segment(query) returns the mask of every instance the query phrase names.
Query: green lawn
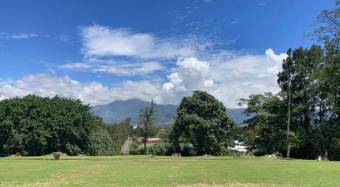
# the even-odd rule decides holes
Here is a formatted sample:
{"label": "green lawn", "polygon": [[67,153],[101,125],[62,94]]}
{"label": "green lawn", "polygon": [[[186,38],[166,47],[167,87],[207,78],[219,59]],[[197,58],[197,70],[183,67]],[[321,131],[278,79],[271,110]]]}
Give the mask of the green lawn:
{"label": "green lawn", "polygon": [[264,158],[243,158],[221,157],[189,157],[185,158],[165,157],[148,158],[144,156],[122,156],[118,157],[65,157],[61,160],[53,160],[49,157],[16,157],[0,158],[0,186],[113,186],[219,186],[330,186],[340,186],[340,162],[322,162],[302,160],[272,160]]}

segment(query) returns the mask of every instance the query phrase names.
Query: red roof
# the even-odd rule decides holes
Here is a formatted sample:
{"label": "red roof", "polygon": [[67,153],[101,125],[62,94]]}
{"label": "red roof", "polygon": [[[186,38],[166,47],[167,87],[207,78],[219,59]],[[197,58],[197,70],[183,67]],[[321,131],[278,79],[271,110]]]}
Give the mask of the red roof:
{"label": "red roof", "polygon": [[[148,137],[146,142],[149,143],[153,143],[157,142],[161,140],[161,138],[154,137],[150,137],[149,139]],[[144,137],[139,137],[136,139],[140,142],[144,142]]]}

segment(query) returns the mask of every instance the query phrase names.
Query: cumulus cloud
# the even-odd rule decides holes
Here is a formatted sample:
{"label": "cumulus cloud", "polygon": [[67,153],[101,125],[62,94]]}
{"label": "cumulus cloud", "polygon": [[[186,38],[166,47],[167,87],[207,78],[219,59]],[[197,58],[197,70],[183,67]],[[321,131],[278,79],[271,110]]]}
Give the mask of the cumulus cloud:
{"label": "cumulus cloud", "polygon": [[85,103],[93,105],[105,104],[117,99],[121,99],[138,98],[144,100],[150,100],[158,95],[158,84],[148,81],[124,81],[121,86],[115,87],[109,87],[97,82],[81,83],[67,76],[63,77],[58,77],[45,74],[37,74],[35,75],[29,75],[24,77],[20,80],[10,83],[0,84],[0,99],[12,98],[17,96],[20,97],[30,94],[39,95],[45,97],[52,97],[56,95],[69,98],[79,99]]}
{"label": "cumulus cloud", "polygon": [[[178,104],[182,97],[191,95],[193,90],[203,90],[209,92],[220,100],[228,107],[237,107],[237,100],[248,96],[255,93],[276,92],[279,90],[276,80],[277,73],[281,70],[282,60],[287,56],[284,54],[277,54],[271,49],[267,49],[263,55],[241,54],[223,51],[218,54],[208,55],[204,60],[196,57],[179,57],[174,68],[168,74],[165,81],[140,80],[138,81],[123,81],[121,85],[112,87],[106,86],[98,82],[81,83],[68,77],[58,77],[44,74],[30,75],[24,77],[20,80],[0,83],[0,99],[30,94],[34,94],[51,97],[57,95],[79,99],[86,103],[93,105],[108,103],[113,100],[135,98],[146,100],[154,99],[158,103],[167,103]],[[122,66],[127,69],[114,69],[110,66],[94,69],[92,70],[97,72],[106,71],[113,74],[138,73],[152,71],[159,68],[157,63],[149,62],[139,66],[137,64]],[[74,64],[74,68],[87,68],[89,67]]]}
{"label": "cumulus cloud", "polygon": [[[44,74],[28,75],[17,81],[5,82],[0,80],[0,99],[31,94],[35,94],[48,97],[57,95],[79,99],[86,103],[94,105],[108,103],[116,99],[122,99],[137,98],[145,100],[153,99],[159,103],[168,103],[177,104],[183,96],[191,95],[193,90],[202,90],[207,91],[217,97],[228,107],[237,107],[237,100],[255,93],[275,92],[279,90],[276,80],[277,74],[281,70],[282,60],[286,58],[286,54],[278,54],[269,48],[262,54],[250,54],[210,48],[210,42],[201,43],[197,40],[177,38],[163,38],[147,33],[136,33],[126,29],[108,27],[96,25],[81,28],[83,59],[79,62],[73,62],[64,64],[58,67],[64,69],[96,73],[104,73],[116,76],[137,76],[151,74],[151,76],[166,76],[160,77],[159,81],[147,80],[131,81],[126,78],[119,86],[108,86],[98,82],[81,83],[68,77],[60,77]],[[0,37],[19,38],[37,37],[35,35],[15,35],[11,36],[0,33]],[[162,74],[152,74],[160,70]]]}
{"label": "cumulus cloud", "polygon": [[177,66],[168,77],[168,81],[163,84],[162,89],[162,97],[159,97],[159,101],[167,103],[178,102],[182,96],[190,95],[193,90],[205,90],[212,94],[222,101],[227,107],[237,107],[237,100],[255,93],[273,92],[277,92],[279,88],[278,88],[276,80],[277,73],[281,70],[282,60],[286,58],[286,54],[275,54],[272,49],[267,49],[264,55],[258,55],[240,54],[224,52],[208,57],[206,62],[193,57],[180,59],[177,60]]}
{"label": "cumulus cloud", "polygon": [[275,54],[272,49],[267,49],[264,55],[247,55],[235,56],[230,59],[218,64],[214,64],[212,78],[220,84],[211,90],[211,93],[224,102],[228,106],[233,107],[237,107],[236,100],[247,97],[252,94],[258,93],[271,92],[278,92],[279,88],[277,84],[277,75],[280,70],[281,72],[282,62],[286,57],[286,54]]}
{"label": "cumulus cloud", "polygon": [[168,77],[169,81],[163,84],[162,91],[163,96],[159,97],[160,102],[171,103],[177,101],[182,97],[186,95],[189,95],[191,91],[196,90],[206,90],[212,86],[213,86],[214,82],[210,79],[209,75],[210,67],[209,63],[205,61],[201,61],[193,57],[187,58],[179,58],[176,64],[176,68],[174,68],[172,73]]}

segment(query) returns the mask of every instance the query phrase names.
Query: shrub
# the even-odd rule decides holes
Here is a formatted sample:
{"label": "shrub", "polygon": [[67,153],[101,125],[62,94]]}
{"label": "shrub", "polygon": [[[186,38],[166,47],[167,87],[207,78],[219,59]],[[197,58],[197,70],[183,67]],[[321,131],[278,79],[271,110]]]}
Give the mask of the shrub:
{"label": "shrub", "polygon": [[76,156],[80,154],[81,150],[77,145],[70,144],[66,144],[66,154],[70,156]]}
{"label": "shrub", "polygon": [[168,143],[162,142],[158,142],[154,144],[150,149],[150,153],[155,155],[162,156],[171,155],[171,145]]}
{"label": "shrub", "polygon": [[142,144],[139,142],[135,140],[133,140],[130,146],[129,154],[134,155],[139,155],[144,154],[144,152],[143,148],[140,147]]}
{"label": "shrub", "polygon": [[53,152],[52,154],[54,159],[57,160],[59,160],[62,154],[61,152]]}
{"label": "shrub", "polygon": [[254,155],[257,156],[262,156],[266,155],[266,151],[264,149],[258,148],[259,149],[255,149],[253,152]]}
{"label": "shrub", "polygon": [[112,155],[115,153],[114,146],[113,142],[110,135],[106,129],[102,128],[91,134],[90,138],[89,155],[95,156],[98,155]]}
{"label": "shrub", "polygon": [[338,139],[334,141],[335,143],[334,142],[334,147],[332,151],[332,155],[330,155],[330,159],[333,160],[335,160],[340,161],[340,139]]}

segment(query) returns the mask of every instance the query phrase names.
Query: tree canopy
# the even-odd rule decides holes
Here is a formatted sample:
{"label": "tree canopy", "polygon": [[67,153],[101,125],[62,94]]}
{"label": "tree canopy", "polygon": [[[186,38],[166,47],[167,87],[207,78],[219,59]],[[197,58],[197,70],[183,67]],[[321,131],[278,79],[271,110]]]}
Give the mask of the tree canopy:
{"label": "tree canopy", "polygon": [[174,145],[179,152],[180,148],[180,143],[188,144],[192,144],[195,151],[198,155],[206,154],[217,155],[224,151],[231,139],[231,132],[234,125],[234,122],[227,116],[226,109],[222,103],[206,92],[198,91],[194,91],[192,96],[186,97],[183,98],[177,111],[177,117],[173,128],[172,139]]}
{"label": "tree canopy", "polygon": [[52,98],[44,98],[32,95],[29,95],[23,98],[15,98],[4,100],[0,102],[0,154],[5,155],[14,154],[18,153],[22,155],[41,155],[50,153],[56,151],[61,151],[73,155],[82,152],[87,153],[90,140],[89,138],[91,130],[100,123],[100,119],[93,116],[88,105],[84,105],[78,100],[65,99],[57,96]]}

